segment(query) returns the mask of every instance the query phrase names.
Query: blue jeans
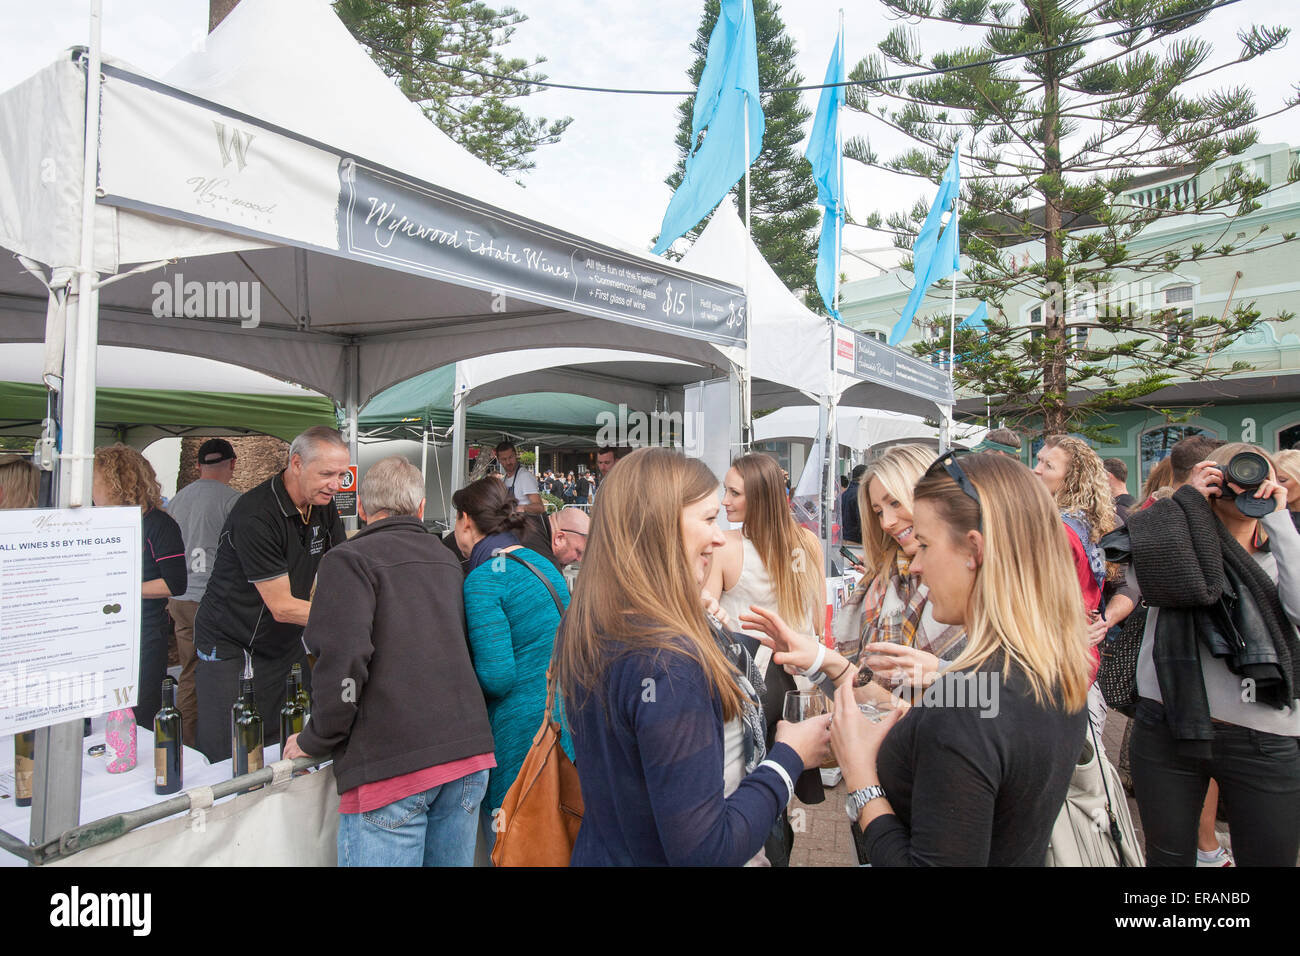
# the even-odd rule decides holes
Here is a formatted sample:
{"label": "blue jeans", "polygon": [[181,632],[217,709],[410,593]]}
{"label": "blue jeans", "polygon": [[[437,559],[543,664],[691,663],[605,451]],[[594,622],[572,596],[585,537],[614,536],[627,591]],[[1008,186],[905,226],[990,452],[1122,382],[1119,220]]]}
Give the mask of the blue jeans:
{"label": "blue jeans", "polygon": [[340,814],[337,844],[338,866],[473,866],[480,804],[486,793],[489,771],[485,769],[371,811]]}

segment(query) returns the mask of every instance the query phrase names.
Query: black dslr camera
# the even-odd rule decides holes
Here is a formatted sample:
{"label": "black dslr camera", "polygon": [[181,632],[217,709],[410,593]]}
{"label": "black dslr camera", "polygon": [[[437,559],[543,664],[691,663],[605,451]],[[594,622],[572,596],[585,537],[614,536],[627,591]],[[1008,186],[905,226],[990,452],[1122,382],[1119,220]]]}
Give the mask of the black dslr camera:
{"label": "black dslr camera", "polygon": [[[1225,500],[1235,500],[1236,507],[1244,515],[1255,518],[1261,518],[1275,511],[1275,502],[1272,497],[1256,498],[1252,496],[1269,476],[1270,468],[1268,461],[1258,453],[1246,451],[1234,455],[1223,469],[1223,481],[1220,491],[1220,497]],[[1244,490],[1240,495],[1227,486],[1230,481]]]}

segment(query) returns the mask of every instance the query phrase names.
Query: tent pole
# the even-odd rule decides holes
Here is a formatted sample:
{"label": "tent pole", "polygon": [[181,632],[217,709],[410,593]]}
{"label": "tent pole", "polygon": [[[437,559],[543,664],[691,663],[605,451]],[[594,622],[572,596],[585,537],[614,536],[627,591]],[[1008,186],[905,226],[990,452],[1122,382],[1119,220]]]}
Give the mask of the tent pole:
{"label": "tent pole", "polygon": [[422,478],[427,482],[428,433],[427,424],[422,430],[421,447],[421,465],[420,467]]}
{"label": "tent pole", "polygon": [[[77,275],[77,306],[74,333],[65,344],[61,417],[67,454],[59,464],[59,507],[72,508],[90,506],[93,471],[88,465],[94,456],[98,295],[95,290],[97,275],[94,265],[94,222],[99,146],[102,2],[91,0],[89,51],[86,67],[86,84],[80,254]],[[82,769],[82,718],[38,729],[35,739],[35,772],[29,842],[42,843],[79,825]]]}
{"label": "tent pole", "polygon": [[[466,407],[469,391],[463,377],[461,363],[457,363],[453,391],[452,473],[451,488],[456,491],[466,485]],[[449,524],[452,520],[451,504],[448,499],[444,504],[444,512]]]}
{"label": "tent pole", "polygon": [[[346,439],[349,450],[350,463],[358,467],[358,485],[360,476],[359,471],[358,421],[360,381],[359,358],[359,346],[354,343],[347,346],[345,353],[345,389]],[[349,531],[357,530],[359,520],[355,517],[344,518],[345,528]]]}

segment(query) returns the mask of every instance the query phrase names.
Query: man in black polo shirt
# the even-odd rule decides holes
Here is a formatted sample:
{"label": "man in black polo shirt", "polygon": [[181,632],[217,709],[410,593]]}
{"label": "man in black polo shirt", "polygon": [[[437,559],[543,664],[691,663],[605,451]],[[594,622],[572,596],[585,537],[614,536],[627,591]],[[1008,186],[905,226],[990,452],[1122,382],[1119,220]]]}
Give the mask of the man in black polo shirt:
{"label": "man in black polo shirt", "polygon": [[287,469],[243,495],[232,510],[220,534],[216,560],[193,625],[198,663],[196,677],[198,700],[197,748],[212,762],[230,757],[230,712],[247,659],[252,662],[256,705],[263,718],[265,744],[278,742],[278,713],[283,703],[285,678],[294,663],[304,663],[304,683],[310,684],[301,637],[310,609],[310,596],[317,568],[326,551],[347,539],[333,499],[349,470],[349,449],[336,430],[318,425],[299,435],[291,445]]}

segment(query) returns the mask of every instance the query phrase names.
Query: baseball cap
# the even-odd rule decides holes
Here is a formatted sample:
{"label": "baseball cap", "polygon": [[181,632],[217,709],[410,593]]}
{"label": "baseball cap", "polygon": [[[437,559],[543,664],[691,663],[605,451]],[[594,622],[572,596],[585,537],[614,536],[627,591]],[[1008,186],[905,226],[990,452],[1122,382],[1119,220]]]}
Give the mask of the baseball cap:
{"label": "baseball cap", "polygon": [[226,439],[214,438],[206,441],[201,445],[198,454],[198,462],[202,465],[213,465],[224,461],[237,459],[232,445]]}

